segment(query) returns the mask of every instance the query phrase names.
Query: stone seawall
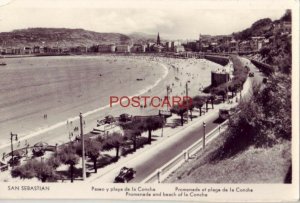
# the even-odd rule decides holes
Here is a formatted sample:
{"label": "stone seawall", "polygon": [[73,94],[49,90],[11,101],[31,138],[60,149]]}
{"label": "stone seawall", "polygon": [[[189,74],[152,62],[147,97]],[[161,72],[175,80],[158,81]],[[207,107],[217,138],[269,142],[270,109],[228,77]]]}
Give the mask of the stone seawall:
{"label": "stone seawall", "polygon": [[230,58],[221,56],[209,55],[205,55],[204,58],[215,63],[219,64],[223,66],[227,65],[229,63],[229,59]]}
{"label": "stone seawall", "polygon": [[274,67],[273,67],[269,65],[258,61],[253,59],[251,59],[251,62],[259,69],[264,73],[267,75],[269,75],[273,73],[274,71]]}

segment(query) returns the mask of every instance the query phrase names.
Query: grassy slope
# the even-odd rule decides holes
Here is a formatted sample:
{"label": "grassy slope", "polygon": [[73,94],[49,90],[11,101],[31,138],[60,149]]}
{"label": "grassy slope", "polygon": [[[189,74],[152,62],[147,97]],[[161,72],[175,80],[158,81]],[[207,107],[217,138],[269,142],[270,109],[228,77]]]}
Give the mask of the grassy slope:
{"label": "grassy slope", "polygon": [[184,164],[183,166],[168,177],[165,182],[170,183],[248,183],[283,183],[290,166],[291,158],[290,147],[290,142],[286,141],[280,144],[275,145],[270,148],[257,148],[251,147],[244,151],[236,155],[229,158],[217,161],[213,160],[214,153],[221,147],[224,141],[224,137],[220,136],[210,143],[209,147],[205,149],[205,151],[200,153],[197,157]]}

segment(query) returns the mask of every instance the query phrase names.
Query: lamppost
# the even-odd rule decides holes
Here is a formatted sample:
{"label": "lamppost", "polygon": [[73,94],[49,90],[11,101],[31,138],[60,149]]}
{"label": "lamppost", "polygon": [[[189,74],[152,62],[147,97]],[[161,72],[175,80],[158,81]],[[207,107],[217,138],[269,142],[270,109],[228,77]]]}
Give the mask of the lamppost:
{"label": "lamppost", "polygon": [[[169,93],[171,89],[169,84],[168,86],[167,84],[166,90],[167,88],[167,98],[169,104]],[[168,104],[167,106],[167,111],[168,109]]]}
{"label": "lamppost", "polygon": [[13,143],[13,139],[14,137],[16,142],[18,139],[18,135],[17,134],[13,134],[12,131],[10,135],[12,136],[10,137],[11,143],[11,149],[12,163],[12,169],[14,165],[14,158],[13,160],[14,156]]}
{"label": "lamppost", "polygon": [[207,123],[203,122],[203,150],[205,149],[205,145],[206,131],[206,124]]}
{"label": "lamppost", "polygon": [[83,129],[82,114],[81,112],[79,116],[80,118],[80,131],[81,139],[82,155],[82,172],[83,182],[86,178],[86,174],[85,161],[85,157],[84,142]]}
{"label": "lamppost", "polygon": [[[186,83],[186,99],[188,99],[188,87],[188,83],[190,83],[189,79]],[[188,124],[188,120],[189,114],[188,115],[189,108],[187,110],[187,122]],[[188,101],[190,100],[186,100]],[[188,106],[189,107],[189,103]]]}

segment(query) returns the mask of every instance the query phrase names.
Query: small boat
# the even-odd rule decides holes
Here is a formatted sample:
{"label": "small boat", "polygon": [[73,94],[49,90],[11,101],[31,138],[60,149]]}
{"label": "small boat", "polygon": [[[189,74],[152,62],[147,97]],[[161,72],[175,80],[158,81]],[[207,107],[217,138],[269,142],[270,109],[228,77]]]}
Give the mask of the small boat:
{"label": "small boat", "polygon": [[8,65],[6,63],[2,62],[1,61],[0,66],[3,66]]}

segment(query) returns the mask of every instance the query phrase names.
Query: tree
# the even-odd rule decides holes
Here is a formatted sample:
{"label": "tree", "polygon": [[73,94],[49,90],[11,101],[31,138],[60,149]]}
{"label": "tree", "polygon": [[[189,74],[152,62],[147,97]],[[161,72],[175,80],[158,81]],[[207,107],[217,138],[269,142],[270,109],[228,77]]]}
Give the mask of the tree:
{"label": "tree", "polygon": [[[184,103],[182,104],[187,106],[187,110],[191,111],[190,112],[190,116],[191,122],[193,117],[192,112],[195,106],[194,105],[192,101],[187,100],[183,102]],[[188,115],[188,112],[187,113]],[[188,116],[189,118],[189,115]]]}
{"label": "tree", "polygon": [[280,20],[282,21],[286,21],[291,22],[292,17],[291,16],[291,10],[289,9],[288,8],[283,16],[282,16]]}
{"label": "tree", "polygon": [[243,86],[240,82],[236,81],[234,84],[234,88],[235,96],[237,93],[237,91],[241,91]]}
{"label": "tree", "polygon": [[[90,140],[92,139],[85,139],[85,155],[87,156],[93,161],[95,173],[97,173],[97,160],[100,155],[100,151],[102,148],[102,143],[100,139]],[[78,142],[74,145],[76,153],[78,156],[82,156],[82,145],[81,141],[79,142]]]}
{"label": "tree", "polygon": [[51,165],[54,169],[58,168],[61,164],[61,162],[57,157],[53,156],[52,156],[47,160],[49,161],[47,161],[49,165]]}
{"label": "tree", "polygon": [[193,101],[193,105],[197,108],[199,109],[199,116],[203,115],[202,114],[202,108],[205,102],[206,98],[207,97],[201,96],[195,96],[192,101]]}
{"label": "tree", "polygon": [[205,102],[206,108],[206,112],[208,112],[208,111],[209,97],[208,99],[207,97]]}
{"label": "tree", "polygon": [[176,114],[180,116],[181,118],[181,124],[183,127],[184,122],[183,118],[184,114],[187,110],[187,108],[179,105],[175,105],[172,109],[171,107],[171,112]]}
{"label": "tree", "polygon": [[141,131],[137,129],[129,129],[125,130],[125,137],[133,142],[133,150],[136,151],[137,145],[137,137],[140,136],[141,136]]}
{"label": "tree", "polygon": [[269,55],[270,51],[271,51],[270,48],[266,47],[262,47],[264,48],[261,48],[259,52],[260,52],[260,53],[264,58]]}
{"label": "tree", "polygon": [[152,136],[152,131],[156,130],[162,127],[164,123],[164,119],[158,116],[150,116],[145,119],[142,120],[142,124],[140,128],[143,131],[148,131],[148,143],[151,144]]}
{"label": "tree", "polygon": [[209,99],[211,101],[212,109],[214,109],[214,101],[216,98],[216,96],[214,94],[210,96]]}
{"label": "tree", "polygon": [[192,105],[190,105],[188,110],[190,111],[190,118],[192,122],[193,117],[192,110],[193,112],[194,106]]}
{"label": "tree", "polygon": [[97,160],[100,155],[100,151],[102,148],[102,146],[100,142],[98,142],[95,140],[88,139],[87,141],[86,139],[85,146],[85,150],[86,150],[85,152],[89,158],[93,161],[94,166],[94,170],[96,174],[97,172]]}
{"label": "tree", "polygon": [[69,144],[64,146],[57,152],[56,152],[55,156],[64,164],[66,164],[70,166],[70,174],[71,182],[73,182],[74,176],[74,166],[78,163],[79,159],[79,157],[76,153],[76,148],[74,144]]}
{"label": "tree", "polygon": [[31,160],[30,160],[23,165],[18,167],[14,168],[11,172],[12,177],[19,177],[22,179],[30,179],[35,177],[42,181],[42,182],[46,182],[48,180],[56,180],[58,176],[57,175],[53,166],[47,162],[41,161],[39,161],[35,159]]}
{"label": "tree", "polygon": [[125,133],[125,137],[133,142],[133,147],[135,152],[136,151],[136,147],[137,143],[136,143],[138,135],[139,136],[141,136],[142,126],[142,121],[143,120],[139,119],[133,122],[121,123],[119,124],[122,128]]}
{"label": "tree", "polygon": [[54,167],[50,165],[46,162],[38,161],[35,169],[37,174],[37,178],[41,180],[42,182],[46,182],[48,180],[55,180],[57,179],[57,175],[56,175]]}
{"label": "tree", "polygon": [[22,179],[31,179],[35,177],[37,177],[36,171],[34,170],[33,170],[35,162],[36,161],[31,160],[29,161],[25,164],[14,168],[11,172],[12,177],[20,177]]}
{"label": "tree", "polygon": [[236,93],[236,86],[234,84],[230,84],[228,87],[228,89],[231,93],[232,96],[230,97],[233,98],[234,96],[235,91]]}
{"label": "tree", "polygon": [[227,92],[226,88],[221,88],[223,89],[219,89],[219,91],[215,94],[222,96],[223,104],[225,102],[225,98],[227,94]]}
{"label": "tree", "polygon": [[110,150],[114,148],[116,149],[116,158],[118,161],[119,157],[119,150],[124,141],[124,140],[123,136],[119,133],[115,132],[113,132],[111,136],[106,140],[105,141],[103,145],[103,149],[106,150]]}
{"label": "tree", "polygon": [[256,101],[255,101],[258,105],[263,107],[263,117],[264,121],[269,129],[273,130],[275,136],[278,138],[291,139],[291,116],[292,112],[291,103],[291,91],[286,91],[291,88],[291,75],[279,74],[275,75],[268,78],[269,81],[261,91],[256,97]]}

